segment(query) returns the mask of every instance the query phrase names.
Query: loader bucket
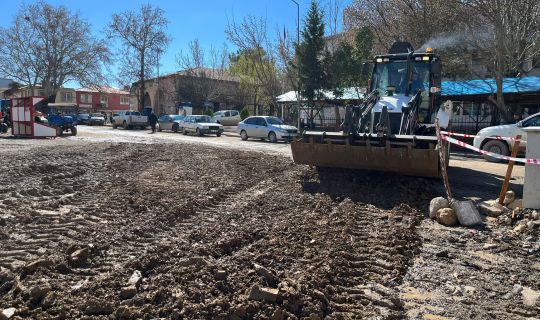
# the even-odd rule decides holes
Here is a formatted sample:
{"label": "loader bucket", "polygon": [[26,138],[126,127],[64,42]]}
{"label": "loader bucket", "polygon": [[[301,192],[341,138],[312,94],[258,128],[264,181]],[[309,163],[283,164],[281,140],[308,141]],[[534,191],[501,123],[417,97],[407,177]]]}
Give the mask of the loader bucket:
{"label": "loader bucket", "polygon": [[397,135],[379,138],[375,135],[354,136],[337,133],[311,132],[307,131],[300,139],[291,142],[292,155],[295,163],[324,167],[344,168],[394,172],[406,175],[426,177],[440,177],[439,168],[439,157],[437,147],[437,137],[421,136]]}

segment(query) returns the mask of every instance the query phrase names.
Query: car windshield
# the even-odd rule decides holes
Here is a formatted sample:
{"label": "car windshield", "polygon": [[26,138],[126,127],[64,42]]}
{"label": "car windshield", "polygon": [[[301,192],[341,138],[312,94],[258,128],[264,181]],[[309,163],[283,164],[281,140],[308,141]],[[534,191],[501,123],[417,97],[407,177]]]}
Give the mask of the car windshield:
{"label": "car windshield", "polygon": [[276,117],[270,117],[266,118],[267,123],[273,125],[282,125],[284,124],[282,120]]}
{"label": "car windshield", "polygon": [[194,122],[199,123],[212,122],[209,116],[198,116],[194,117]]}
{"label": "car windshield", "polygon": [[131,115],[136,116],[140,116],[140,113],[138,112],[131,112]]}
{"label": "car windshield", "polygon": [[172,119],[175,121],[179,121],[184,119],[184,116],[176,116]]}
{"label": "car windshield", "polygon": [[99,113],[95,113],[90,115],[93,117],[103,117],[103,115]]}
{"label": "car windshield", "polygon": [[82,119],[86,119],[90,117],[90,115],[88,114],[80,114],[79,113],[78,118]]}

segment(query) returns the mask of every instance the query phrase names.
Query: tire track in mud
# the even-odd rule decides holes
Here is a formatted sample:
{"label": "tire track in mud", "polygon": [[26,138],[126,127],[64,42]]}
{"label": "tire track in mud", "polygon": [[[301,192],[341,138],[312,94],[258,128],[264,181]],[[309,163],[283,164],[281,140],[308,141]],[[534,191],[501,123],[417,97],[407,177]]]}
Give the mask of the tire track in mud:
{"label": "tire track in mud", "polygon": [[[91,151],[76,146],[60,157],[54,154],[66,150],[38,151],[42,160],[30,160],[13,154],[11,168],[14,179],[0,172],[0,178],[11,181],[6,189],[0,190],[0,207],[8,210],[1,216],[9,237],[0,239],[10,250],[0,256],[0,264],[16,271],[38,258],[51,261],[44,271],[26,275],[22,281],[29,288],[46,278],[59,294],[55,306],[49,309],[30,309],[25,315],[29,317],[63,315],[69,319],[85,315],[81,304],[89,299],[105,299],[113,309],[133,308],[134,317],[195,318],[253,318],[287,316],[337,319],[370,317],[401,318],[404,312],[394,289],[399,284],[417,244],[414,228],[418,211],[397,205],[400,199],[381,207],[367,204],[369,199],[355,198],[359,188],[367,188],[354,180],[347,184],[337,177],[338,184],[327,191],[325,186],[313,187],[304,180],[316,175],[313,169],[291,165],[282,158],[201,147],[180,145],[130,146],[121,144],[104,147],[96,145]],[[276,301],[271,303],[248,299],[249,291],[255,284],[280,290]],[[120,298],[121,289],[135,270],[141,270],[144,280],[133,299]],[[74,250],[90,248],[84,261],[74,264],[70,257]],[[254,263],[269,269],[276,279],[268,280],[256,272]]]}

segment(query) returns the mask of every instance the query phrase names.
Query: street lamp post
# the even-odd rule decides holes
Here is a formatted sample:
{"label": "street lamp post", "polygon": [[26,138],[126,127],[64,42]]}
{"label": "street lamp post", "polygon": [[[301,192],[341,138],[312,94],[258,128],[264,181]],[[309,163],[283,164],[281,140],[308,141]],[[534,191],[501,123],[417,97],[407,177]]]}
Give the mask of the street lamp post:
{"label": "street lamp post", "polygon": [[[159,77],[159,55],[161,51],[161,49],[160,48],[156,48],[157,54],[157,91],[156,104],[156,108],[155,112],[158,112],[159,105],[160,94],[159,87],[160,80]],[[162,111],[160,110],[159,110],[160,113]]]}
{"label": "street lamp post", "polygon": [[297,92],[298,114],[298,129],[301,130],[301,109],[300,90],[300,80],[299,67],[298,63],[299,61],[298,57],[298,53],[300,42],[300,31],[299,27],[300,21],[299,7],[299,3],[295,0],[290,0],[297,5],[297,46],[296,50],[297,68],[298,75]]}

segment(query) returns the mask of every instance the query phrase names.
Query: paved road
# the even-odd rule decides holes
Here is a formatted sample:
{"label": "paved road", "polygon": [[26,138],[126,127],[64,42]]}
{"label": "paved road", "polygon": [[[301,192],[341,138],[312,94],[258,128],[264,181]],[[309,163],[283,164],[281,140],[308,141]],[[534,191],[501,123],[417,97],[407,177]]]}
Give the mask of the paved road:
{"label": "paved road", "polygon": [[154,143],[172,143],[177,142],[199,144],[204,144],[219,147],[236,149],[243,151],[249,150],[254,151],[259,151],[272,154],[277,154],[292,157],[290,148],[290,144],[282,142],[276,143],[270,143],[266,141],[254,140],[242,141],[236,133],[232,132],[226,132],[220,137],[210,135],[201,137],[189,135],[185,136],[180,133],[168,132],[164,131],[151,134],[149,130],[133,130],[113,129],[107,126],[102,127],[78,126],[78,136],[66,138],[72,140],[80,140],[98,142],[125,142],[151,144]]}

